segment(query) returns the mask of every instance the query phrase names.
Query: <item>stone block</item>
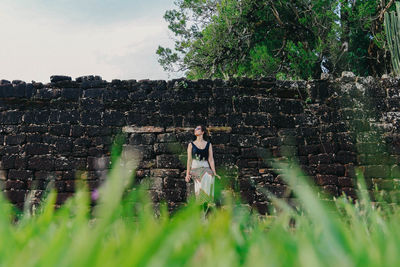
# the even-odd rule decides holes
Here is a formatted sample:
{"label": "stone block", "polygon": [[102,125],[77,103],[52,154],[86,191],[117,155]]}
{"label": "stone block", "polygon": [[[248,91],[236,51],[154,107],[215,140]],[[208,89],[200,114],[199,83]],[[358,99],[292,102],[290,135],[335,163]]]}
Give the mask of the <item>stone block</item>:
{"label": "stone block", "polygon": [[344,176],[345,172],[345,169],[343,165],[339,164],[319,164],[316,169],[317,173],[322,174],[329,174],[339,176]]}
{"label": "stone block", "polygon": [[54,166],[55,170],[72,170],[74,168],[73,163],[70,159],[64,157],[54,158]]}
{"label": "stone block", "polygon": [[259,105],[259,101],[257,97],[253,96],[242,96],[233,99],[233,109],[237,112],[258,112]]}
{"label": "stone block", "polygon": [[156,162],[157,168],[172,168],[177,169],[175,168],[180,168],[184,167],[182,163],[180,161],[177,156],[173,155],[157,155],[156,158]]}
{"label": "stone block", "polygon": [[129,138],[129,144],[136,145],[150,145],[155,143],[156,138],[155,134],[151,133],[133,133]]}
{"label": "stone block", "polygon": [[49,149],[49,145],[45,144],[35,143],[37,144],[34,143],[30,144],[26,144],[25,147],[25,153],[28,155],[36,155],[47,154],[50,152]]}
{"label": "stone block", "polygon": [[244,135],[232,134],[231,136],[230,143],[235,146],[244,147],[248,147],[255,146],[259,145],[260,140],[259,139],[257,136],[249,135]]}
{"label": "stone block", "polygon": [[163,191],[164,188],[163,183],[163,178],[159,177],[151,177],[150,180],[149,189],[153,190],[162,191]]}
{"label": "stone block", "polygon": [[304,112],[303,103],[299,100],[285,99],[281,99],[279,103],[280,105],[280,109],[283,113],[288,114],[299,114],[303,112]]}
{"label": "stone block", "polygon": [[212,133],[210,137],[210,142],[213,144],[228,144],[230,139],[230,133]]}
{"label": "stone block", "polygon": [[356,163],[357,161],[357,154],[353,152],[349,151],[339,151],[336,156],[337,163],[338,162],[344,164],[352,163]]}
{"label": "stone block", "polygon": [[365,178],[389,178],[390,174],[390,170],[389,166],[383,165],[367,165],[363,166],[359,166],[360,169],[363,173]]}
{"label": "stone block", "polygon": [[180,175],[180,170],[178,169],[157,169],[155,168],[150,170],[150,176],[155,177],[167,177],[178,178]]}
{"label": "stone block", "polygon": [[32,170],[46,170],[50,171],[54,170],[54,159],[50,158],[47,156],[34,156],[28,159],[28,168]]}
{"label": "stone block", "polygon": [[168,201],[175,202],[182,202],[186,200],[186,197],[185,190],[184,190],[180,188],[175,188],[173,189],[164,189],[163,192],[165,193],[165,197]]}
{"label": "stone block", "polygon": [[276,137],[267,137],[261,140],[261,146],[263,147],[270,148],[276,146],[280,146],[282,144],[281,139],[282,138]]}
{"label": "stone block", "polygon": [[15,134],[11,135],[6,135],[4,141],[6,146],[7,145],[19,145],[24,143],[26,139],[26,135],[24,134]]}
{"label": "stone block", "polygon": [[317,174],[316,177],[317,183],[320,185],[338,185],[338,177],[335,175],[325,175]]}
{"label": "stone block", "polygon": [[281,99],[277,98],[260,98],[259,101],[260,102],[259,107],[259,111],[261,112],[272,113],[270,114],[279,113],[281,110]]}
{"label": "stone block", "polygon": [[259,157],[258,148],[256,147],[251,147],[247,148],[241,148],[240,151],[241,149],[240,157],[243,158],[257,158]]}
{"label": "stone block", "polygon": [[9,111],[4,111],[0,113],[0,124],[19,124],[22,122],[23,112],[19,111],[7,110]]}
{"label": "stone block", "polygon": [[60,123],[65,123],[76,124],[79,122],[80,116],[79,111],[75,110],[68,110],[60,113],[58,119]]}
{"label": "stone block", "polygon": [[26,188],[26,183],[20,180],[7,180],[5,183],[5,189],[8,190],[25,190]]}
{"label": "stone block", "polygon": [[82,125],[101,125],[101,112],[87,111],[83,111],[81,114],[81,121]]}
{"label": "stone block", "polygon": [[103,125],[108,126],[121,126],[126,125],[126,122],[124,113],[119,111],[111,110],[109,111],[105,111],[103,115]]}
{"label": "stone block", "polygon": [[244,121],[245,125],[252,126],[267,126],[269,123],[269,116],[266,114],[262,114],[257,113],[253,114],[246,114]]}
{"label": "stone block", "polygon": [[[149,119],[147,115],[148,114],[141,114],[136,111],[129,111],[127,112],[126,123],[129,125],[148,125],[149,123]],[[135,127],[129,126],[124,126],[123,128],[123,132],[130,132],[135,131]]]}
{"label": "stone block", "polygon": [[62,81],[70,81],[72,80],[70,76],[58,75],[54,75],[50,76],[50,82],[53,83],[59,82]]}
{"label": "stone block", "polygon": [[15,161],[17,157],[17,155],[4,155],[2,158],[1,162],[1,166],[0,166],[2,170],[12,169],[15,168]]}
{"label": "stone block", "polygon": [[164,143],[176,142],[177,141],[175,133],[161,133],[157,135],[157,142]]}
{"label": "stone block", "polygon": [[34,180],[50,180],[55,179],[55,175],[54,173],[50,171],[49,171],[38,170],[34,171]]}
{"label": "stone block", "polygon": [[356,144],[357,152],[359,153],[372,154],[376,154],[385,152],[386,148],[385,148],[384,144],[380,143],[358,143]]}
{"label": "stone block", "polygon": [[187,148],[184,149],[180,143],[155,143],[154,146],[154,152],[157,154],[179,154],[185,151],[186,151]]}
{"label": "stone block", "polygon": [[335,162],[335,154],[331,153],[321,153],[323,154],[314,155],[310,155],[308,156],[308,160],[309,164],[315,165],[322,164],[330,164]]}
{"label": "stone block", "polygon": [[65,192],[75,192],[75,180],[65,180],[64,183],[64,188]]}
{"label": "stone block", "polygon": [[65,123],[63,124],[53,125],[49,127],[49,133],[53,135],[60,136],[69,136],[70,134],[71,128],[69,124]]}
{"label": "stone block", "polygon": [[33,172],[30,170],[22,170],[10,169],[8,173],[8,179],[13,180],[20,180],[25,181],[33,178]]}
{"label": "stone block", "polygon": [[69,100],[77,100],[81,97],[82,93],[82,89],[80,88],[61,88],[60,91],[60,95],[62,99]]}
{"label": "stone block", "polygon": [[60,139],[56,141],[55,141],[54,145],[55,149],[56,152],[60,153],[71,152],[72,150],[73,142],[72,144],[72,139],[66,138],[64,139]]}
{"label": "stone block", "polygon": [[387,179],[377,178],[373,178],[372,181],[373,188],[375,188],[376,185],[378,189],[379,190],[393,190],[395,186],[393,180]]}
{"label": "stone block", "polygon": [[164,128],[163,127],[145,126],[126,126],[124,127],[123,127],[122,131],[128,133],[160,133],[164,132]]}
{"label": "stone block", "polygon": [[270,125],[279,128],[294,128],[296,124],[295,119],[294,121],[294,116],[282,114],[273,114],[270,120]]}
{"label": "stone block", "polygon": [[100,100],[93,98],[80,98],[79,101],[79,105],[82,110],[85,111],[90,112],[88,111],[95,112],[93,111],[101,112],[104,108],[104,102],[103,104]]}
{"label": "stone block", "polygon": [[7,197],[11,203],[23,203],[25,199],[26,191],[27,190],[6,190],[4,191]]}
{"label": "stone block", "polygon": [[323,187],[323,191],[333,197],[333,196],[336,197],[339,195],[339,191],[336,185],[324,185]]}
{"label": "stone block", "polygon": [[13,96],[13,92],[14,90],[12,84],[8,83],[4,83],[0,85],[0,97],[11,97]]}
{"label": "stone block", "polygon": [[347,177],[338,177],[338,185],[341,187],[354,187],[355,185],[355,180],[353,178]]}

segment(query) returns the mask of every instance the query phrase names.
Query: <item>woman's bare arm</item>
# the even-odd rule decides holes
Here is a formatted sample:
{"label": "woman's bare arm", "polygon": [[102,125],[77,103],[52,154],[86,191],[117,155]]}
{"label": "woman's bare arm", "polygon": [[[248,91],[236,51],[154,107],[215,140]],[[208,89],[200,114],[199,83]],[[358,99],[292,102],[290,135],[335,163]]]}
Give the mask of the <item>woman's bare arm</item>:
{"label": "woman's bare arm", "polygon": [[209,150],[209,154],[208,159],[210,166],[210,167],[212,170],[215,176],[216,173],[214,160],[213,155],[212,145],[210,142]]}
{"label": "woman's bare arm", "polygon": [[187,170],[186,174],[188,175],[190,174],[192,159],[192,144],[190,143],[188,144],[187,153]]}

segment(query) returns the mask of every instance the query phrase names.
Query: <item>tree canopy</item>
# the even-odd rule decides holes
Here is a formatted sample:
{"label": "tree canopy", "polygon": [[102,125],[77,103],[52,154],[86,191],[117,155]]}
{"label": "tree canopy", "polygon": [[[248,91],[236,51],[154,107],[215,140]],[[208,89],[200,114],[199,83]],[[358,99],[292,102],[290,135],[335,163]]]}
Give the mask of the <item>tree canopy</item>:
{"label": "tree canopy", "polygon": [[160,63],[167,72],[185,72],[187,79],[210,78],[228,78],[242,76],[254,78],[269,76],[287,79],[318,79],[323,71],[337,76],[346,70],[362,76],[379,76],[390,71],[390,55],[386,49],[383,22],[385,12],[394,9],[394,0],[175,0],[176,9],[166,11],[163,18],[169,23],[168,27],[174,34],[175,47],[172,49],[159,46],[156,52]]}

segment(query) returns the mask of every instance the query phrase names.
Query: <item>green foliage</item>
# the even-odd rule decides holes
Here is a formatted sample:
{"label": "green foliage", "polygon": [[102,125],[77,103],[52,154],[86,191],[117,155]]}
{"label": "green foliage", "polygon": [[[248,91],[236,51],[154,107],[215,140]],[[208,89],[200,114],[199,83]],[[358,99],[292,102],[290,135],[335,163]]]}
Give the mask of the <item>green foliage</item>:
{"label": "green foliage", "polygon": [[118,133],[114,139],[113,142],[111,153],[111,165],[110,167],[112,168],[117,160],[121,155],[123,147],[123,145],[125,142],[126,138],[126,134],[122,133]]}
{"label": "green foliage", "polygon": [[238,71],[238,76],[246,76],[249,72],[252,77],[262,77],[267,74],[272,72],[279,67],[279,63],[280,63],[279,59],[272,57],[271,53],[266,45],[259,44],[252,48],[250,52],[250,67],[246,69],[244,64],[239,66]]}
{"label": "green foliage", "polygon": [[386,13],[384,19],[388,45],[391,55],[391,60],[393,68],[393,72],[398,76],[400,73],[400,53],[399,55],[400,47],[400,33],[399,29],[400,15],[400,3],[396,1],[396,12]]}
{"label": "green foliage", "polygon": [[296,44],[289,40],[286,47],[290,64],[291,76],[300,79],[305,78],[312,79],[313,75],[313,68],[318,60],[317,55],[311,51],[308,51],[300,41]]}
{"label": "green foliage", "polygon": [[187,79],[210,78],[227,78],[245,76],[254,78],[268,76],[292,79],[312,79],[319,78],[322,71],[322,66],[335,76],[339,76],[345,70],[352,71],[357,75],[381,75],[387,72],[390,67],[386,61],[385,36],[382,25],[383,12],[394,8],[391,1],[349,0],[320,0],[316,1],[300,0],[293,1],[285,0],[274,1],[266,0],[259,1],[251,0],[179,0],[175,2],[177,9],[167,11],[164,16],[175,36],[175,51],[160,46],[157,51],[159,62],[168,72],[185,71]]}

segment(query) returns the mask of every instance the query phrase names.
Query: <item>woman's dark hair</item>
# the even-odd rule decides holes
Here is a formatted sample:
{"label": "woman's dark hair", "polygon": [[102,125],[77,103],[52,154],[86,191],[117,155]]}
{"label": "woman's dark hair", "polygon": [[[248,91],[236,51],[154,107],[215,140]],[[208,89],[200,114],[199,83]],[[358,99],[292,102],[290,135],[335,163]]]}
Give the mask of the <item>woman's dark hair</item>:
{"label": "woman's dark hair", "polygon": [[208,130],[207,130],[206,126],[202,125],[199,125],[201,126],[201,130],[204,132],[203,137],[204,139],[208,138],[209,134]]}

